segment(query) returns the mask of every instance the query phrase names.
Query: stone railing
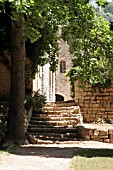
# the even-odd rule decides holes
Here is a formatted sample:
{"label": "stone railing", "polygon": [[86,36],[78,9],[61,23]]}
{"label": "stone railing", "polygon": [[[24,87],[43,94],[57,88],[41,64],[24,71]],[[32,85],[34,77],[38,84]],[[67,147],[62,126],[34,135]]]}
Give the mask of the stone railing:
{"label": "stone railing", "polygon": [[82,113],[83,117],[83,121],[87,123],[90,123],[98,121],[98,119],[102,119],[106,121],[105,122],[109,123],[109,122],[113,121],[113,85],[112,85],[108,88],[101,88],[95,87],[97,88],[93,88],[90,86],[88,86],[84,89],[79,88],[78,85],[78,81],[76,81],[75,84],[75,101],[78,106],[80,106],[80,109]]}
{"label": "stone railing", "polygon": [[81,125],[77,125],[77,128],[78,138],[86,140],[101,141],[99,142],[113,143],[113,125],[105,124],[98,125],[96,124],[79,124]]}

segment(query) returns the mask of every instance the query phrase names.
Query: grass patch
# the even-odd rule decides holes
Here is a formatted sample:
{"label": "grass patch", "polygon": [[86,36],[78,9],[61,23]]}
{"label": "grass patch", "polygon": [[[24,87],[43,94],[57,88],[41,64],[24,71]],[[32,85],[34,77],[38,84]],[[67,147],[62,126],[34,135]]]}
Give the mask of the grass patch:
{"label": "grass patch", "polygon": [[80,150],[76,152],[74,158],[72,159],[71,166],[73,169],[74,170],[113,170],[113,150],[107,149],[88,149],[90,150],[84,149],[86,150]]}
{"label": "grass patch", "polygon": [[10,154],[6,151],[0,150],[0,154],[3,154],[8,155]]}

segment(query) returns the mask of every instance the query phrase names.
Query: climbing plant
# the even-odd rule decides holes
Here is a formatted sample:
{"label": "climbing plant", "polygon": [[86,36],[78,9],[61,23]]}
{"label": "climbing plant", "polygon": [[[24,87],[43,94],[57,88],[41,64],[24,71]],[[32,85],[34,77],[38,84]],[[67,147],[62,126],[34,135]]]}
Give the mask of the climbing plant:
{"label": "climbing plant", "polygon": [[[70,1],[71,5],[70,6],[70,16],[69,21],[68,19],[68,24],[63,27],[63,37],[68,43],[70,47],[70,51],[73,55],[73,65],[72,67],[67,74],[70,78],[70,80],[73,87],[75,80],[79,80],[79,83],[80,87],[85,87],[87,83],[93,86],[97,85],[105,87],[110,85],[109,84],[113,81],[113,40],[113,33],[110,29],[110,23],[104,19],[101,15],[97,17],[97,14],[93,7],[89,3],[79,2],[76,4],[73,3],[73,1]],[[72,86],[72,90],[74,93],[74,89]],[[72,15],[71,14],[73,13],[73,17],[71,17]]]}

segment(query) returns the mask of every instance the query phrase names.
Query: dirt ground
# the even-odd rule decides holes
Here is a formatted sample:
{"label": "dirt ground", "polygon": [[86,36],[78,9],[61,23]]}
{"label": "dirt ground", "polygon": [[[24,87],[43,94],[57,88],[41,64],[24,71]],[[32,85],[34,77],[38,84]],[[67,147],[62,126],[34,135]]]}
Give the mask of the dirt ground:
{"label": "dirt ground", "polygon": [[71,165],[71,161],[77,150],[82,149],[90,148],[99,149],[113,149],[113,144],[111,144],[93,141],[76,141],[76,142],[68,144],[51,144],[43,145],[45,144],[39,145],[25,145],[20,148],[16,148],[13,152],[14,153],[0,153],[0,170],[72,170]]}

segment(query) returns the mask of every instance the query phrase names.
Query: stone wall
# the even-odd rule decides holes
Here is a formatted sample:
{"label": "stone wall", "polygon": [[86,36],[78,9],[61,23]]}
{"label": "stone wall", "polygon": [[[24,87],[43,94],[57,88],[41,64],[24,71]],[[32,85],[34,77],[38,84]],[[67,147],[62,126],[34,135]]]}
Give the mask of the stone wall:
{"label": "stone wall", "polygon": [[8,66],[5,66],[1,61],[0,63],[0,104],[4,104],[2,105],[6,104],[6,103],[8,100],[9,93],[10,87],[10,70],[6,67]]}
{"label": "stone wall", "polygon": [[90,123],[93,122],[101,120],[105,120],[105,122],[109,122],[108,123],[112,121],[113,123],[113,85],[112,85],[108,88],[92,88],[91,86],[87,86],[84,90],[79,88],[78,85],[78,81],[76,81],[75,84],[75,101],[80,107],[82,114],[83,114],[83,118],[84,122]]}
{"label": "stone wall", "polygon": [[85,140],[91,140],[96,141],[109,143],[113,143],[113,126],[108,124],[99,124],[101,125],[97,124],[79,124],[81,125],[77,125],[77,130],[78,138]]}

